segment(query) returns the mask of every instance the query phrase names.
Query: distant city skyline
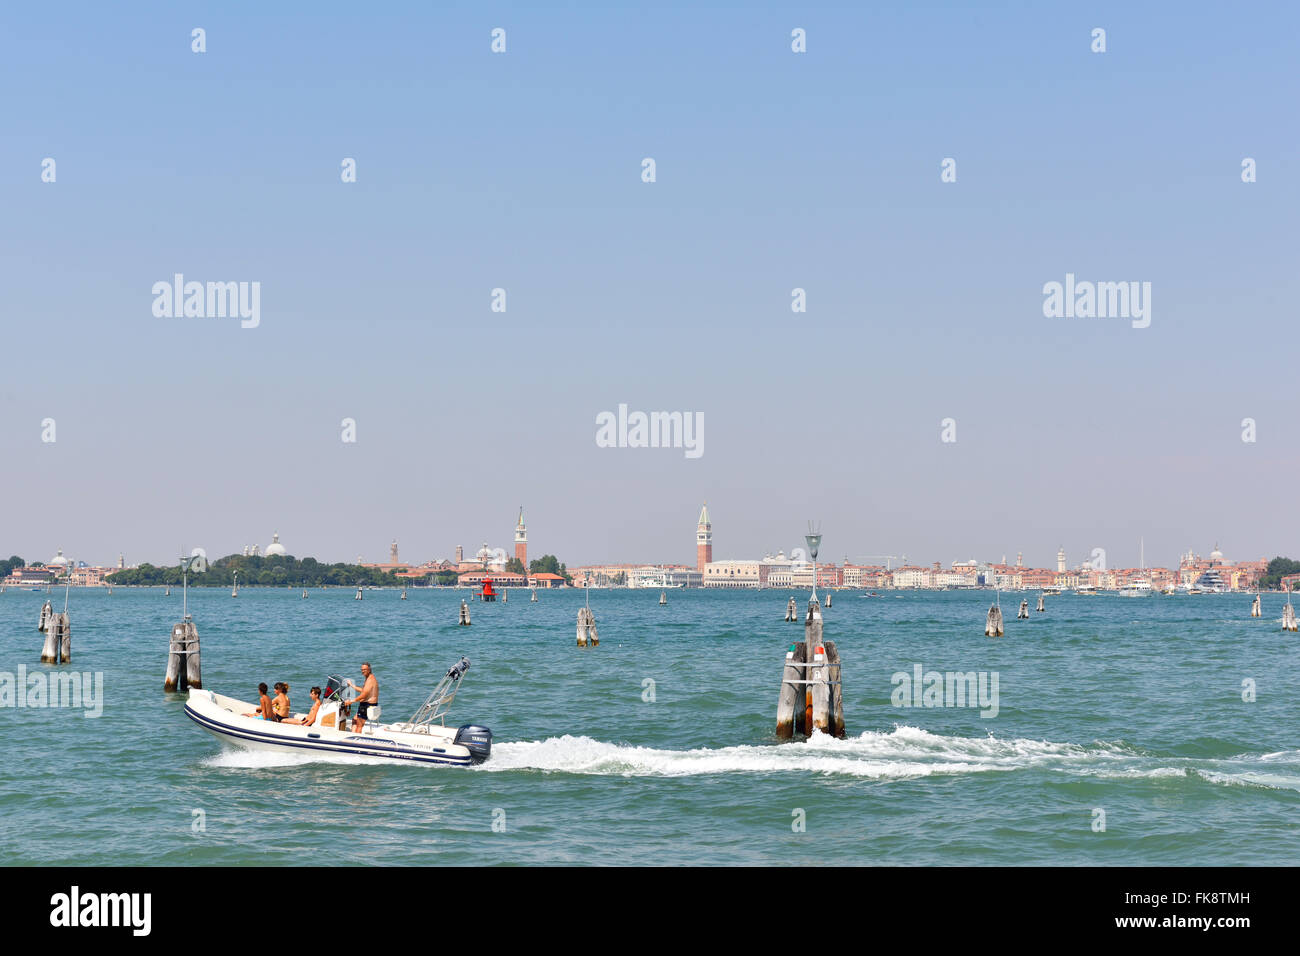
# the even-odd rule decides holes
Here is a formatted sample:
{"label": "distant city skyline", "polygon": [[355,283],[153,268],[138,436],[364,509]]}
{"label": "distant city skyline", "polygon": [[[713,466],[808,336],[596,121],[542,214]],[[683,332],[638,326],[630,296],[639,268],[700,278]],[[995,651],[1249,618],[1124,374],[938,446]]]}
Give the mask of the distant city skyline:
{"label": "distant city skyline", "polygon": [[[1134,561],[1117,560],[1126,552],[1095,545],[1073,551],[1061,545],[1045,560],[1038,560],[1022,551],[990,553],[986,551],[945,557],[934,557],[907,551],[870,553],[858,549],[836,552],[823,546],[818,562],[828,564],[878,564],[882,566],[929,566],[937,561],[946,568],[955,563],[974,560],[981,563],[1017,565],[1033,568],[1075,569],[1093,559],[1094,548],[1104,548],[1108,568],[1175,567],[1186,553],[1223,552],[1216,538],[1208,549],[1194,542],[1178,550],[1173,560],[1145,558],[1145,546],[1140,540]],[[776,546],[743,553],[724,550],[715,555],[713,520],[705,504],[699,514],[691,538],[678,554],[665,558],[631,555],[609,560],[572,559],[551,549],[542,549],[535,554],[552,554],[571,567],[608,564],[678,565],[700,568],[705,562],[756,560],[782,552],[788,555],[805,548],[802,536],[787,547]],[[256,542],[228,550],[199,544],[213,558],[234,554],[253,555],[287,554],[297,558],[312,557],[326,563],[384,563],[382,556],[368,555],[363,550],[352,556],[300,552],[284,542],[276,530],[265,547]],[[480,547],[471,546],[470,555],[481,555],[484,548],[520,559],[528,567],[527,530],[521,507],[516,522],[510,527],[514,548],[513,555],[504,548],[493,548],[494,537],[486,536]],[[91,560],[60,547],[55,549],[55,556],[97,567],[134,566],[145,563],[162,566],[176,563],[181,551],[172,560],[147,558],[131,559],[122,550],[110,561]],[[436,561],[459,563],[464,542],[456,542],[435,553],[421,553],[405,564],[417,566]],[[399,546],[410,554],[410,548],[400,536],[389,538],[384,545],[389,563],[395,564]],[[48,563],[54,559],[39,556],[44,553],[0,548],[6,552],[0,558],[17,553],[30,563]],[[1230,561],[1252,561],[1287,555],[1279,552],[1254,554],[1231,553]],[[685,551],[694,544],[694,561]]]}

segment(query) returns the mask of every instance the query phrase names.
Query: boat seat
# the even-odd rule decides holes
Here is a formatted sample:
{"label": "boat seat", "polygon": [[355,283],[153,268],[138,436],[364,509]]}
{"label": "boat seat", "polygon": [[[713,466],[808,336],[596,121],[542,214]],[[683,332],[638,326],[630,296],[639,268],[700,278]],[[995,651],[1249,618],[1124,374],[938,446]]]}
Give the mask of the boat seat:
{"label": "boat seat", "polygon": [[364,724],[363,731],[372,734],[374,733],[374,729],[381,715],[381,707],[377,704],[369,707],[365,726]]}

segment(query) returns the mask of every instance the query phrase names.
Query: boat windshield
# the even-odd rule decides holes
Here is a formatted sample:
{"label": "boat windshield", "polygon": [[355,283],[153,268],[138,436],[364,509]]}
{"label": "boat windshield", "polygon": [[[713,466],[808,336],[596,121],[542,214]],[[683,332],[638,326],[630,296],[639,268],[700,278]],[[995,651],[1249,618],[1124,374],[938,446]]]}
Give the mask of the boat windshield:
{"label": "boat windshield", "polygon": [[435,721],[442,722],[454,699],[461,682],[471,664],[467,657],[463,657],[451,667],[422,706],[411,719],[410,723],[417,728],[422,727],[426,728]]}

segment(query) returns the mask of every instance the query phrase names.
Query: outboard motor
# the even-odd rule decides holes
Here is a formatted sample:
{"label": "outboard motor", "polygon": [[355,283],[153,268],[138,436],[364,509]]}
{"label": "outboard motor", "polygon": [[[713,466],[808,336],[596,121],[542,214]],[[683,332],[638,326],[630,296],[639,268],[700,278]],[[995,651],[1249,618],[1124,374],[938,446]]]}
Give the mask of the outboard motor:
{"label": "outboard motor", "polygon": [[472,762],[478,764],[487,760],[490,755],[492,736],[490,729],[477,725],[467,724],[459,727],[454,740],[455,744],[466,747],[470,752]]}

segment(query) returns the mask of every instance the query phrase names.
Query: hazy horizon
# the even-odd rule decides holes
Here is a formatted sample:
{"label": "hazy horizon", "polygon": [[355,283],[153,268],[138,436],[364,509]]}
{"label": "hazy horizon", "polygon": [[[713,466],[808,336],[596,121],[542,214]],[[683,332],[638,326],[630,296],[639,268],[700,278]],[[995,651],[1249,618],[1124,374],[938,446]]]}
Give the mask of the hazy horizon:
{"label": "hazy horizon", "polygon": [[[532,558],[550,552],[567,564],[694,562],[695,517],[708,501],[718,561],[801,547],[808,518],[821,522],[825,560],[894,554],[920,565],[973,558],[1055,568],[1058,546],[1072,568],[1101,546],[1113,567],[1165,566],[1189,548],[1242,561],[1299,553],[1300,514],[1287,500],[1298,457],[1295,224],[1300,195],[1295,9],[1132,9],[1124,3],[973,9],[952,2],[902,8],[660,5],[653,10],[585,9],[568,17],[518,4],[250,9],[147,3],[119,9],[80,3],[10,9],[0,35],[0,70],[10,92],[0,155],[7,306],[0,334],[0,555],[166,565],[198,545],[214,558],[280,537],[291,555],[384,563],[393,537],[409,563],[512,545],[515,516],[523,504]],[[260,282],[260,319],[156,317],[154,285],[180,273],[190,282]],[[620,408],[702,415],[702,452],[597,445],[597,416]],[[1045,318],[1045,283],[1150,282],[1150,327],[1121,318]],[[792,29],[806,29],[807,53],[791,52]],[[496,27],[507,30],[507,52],[490,51]],[[1090,51],[1096,27],[1106,29],[1107,52]],[[958,180],[941,183],[942,161],[952,157]],[[193,28],[205,29],[206,52],[192,53]],[[806,290],[807,312],[791,312],[795,288]],[[507,312],[490,309],[496,288],[507,290]],[[643,158],[655,159],[656,182],[642,182]],[[1258,181],[1242,182],[1244,159],[1257,162]],[[356,183],[340,179],[344,160],[356,159]],[[57,180],[42,182],[44,159],[57,161]]]}

